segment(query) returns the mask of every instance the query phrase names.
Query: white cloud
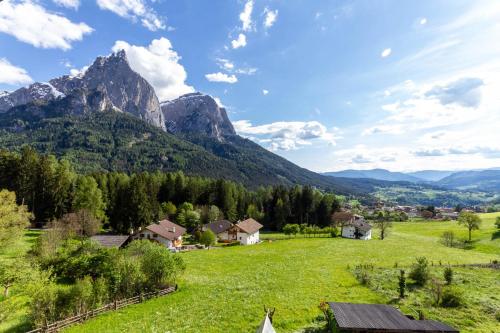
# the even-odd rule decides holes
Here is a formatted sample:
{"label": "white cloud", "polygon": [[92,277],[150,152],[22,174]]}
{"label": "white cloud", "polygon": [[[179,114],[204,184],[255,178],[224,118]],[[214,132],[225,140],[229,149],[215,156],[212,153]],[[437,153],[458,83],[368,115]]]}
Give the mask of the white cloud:
{"label": "white cloud", "polygon": [[472,107],[477,108],[481,101],[481,96],[480,87],[484,85],[483,79],[475,78],[462,78],[455,81],[451,82],[444,86],[437,85],[427,92],[425,96],[437,98],[443,105],[452,104],[457,104],[466,107]]}
{"label": "white cloud", "polygon": [[157,14],[153,8],[147,3],[147,0],[97,0],[98,6],[102,9],[111,11],[120,16],[131,20],[135,22],[139,20],[143,26],[152,31],[162,30],[166,28],[163,18]]}
{"label": "white cloud", "polygon": [[298,149],[304,146],[308,146],[312,144],[313,140],[319,140],[334,145],[338,137],[334,130],[328,131],[324,125],[316,121],[302,122],[276,122],[268,124],[254,126],[249,120],[239,120],[232,123],[239,135],[250,137],[274,151],[279,150],[293,150]]}
{"label": "white cloud", "polygon": [[60,6],[68,8],[76,9],[78,8],[80,4],[80,0],[53,0],[54,3]]}
{"label": "white cloud", "polygon": [[8,60],[4,58],[0,58],[0,83],[13,85],[22,84],[27,84],[33,82],[32,78],[30,77],[25,69],[12,65]]}
{"label": "white cloud", "polygon": [[39,4],[30,1],[20,2],[14,2],[6,1],[1,4],[0,19],[0,31],[13,36],[19,40],[41,48],[59,48],[65,50],[71,49],[71,42],[82,40],[83,36],[90,33],[94,30],[85,23],[74,23],[65,17],[58,14],[49,12]]}
{"label": "white cloud", "polygon": [[254,75],[257,71],[259,69],[252,67],[248,67],[244,68],[239,68],[234,71],[238,74],[249,75]]}
{"label": "white cloud", "polygon": [[247,44],[246,37],[244,34],[240,33],[237,39],[231,41],[231,42],[233,49],[236,49],[241,47],[245,47]]}
{"label": "white cloud", "polygon": [[253,9],[253,1],[251,0],[246,2],[243,11],[240,13],[239,18],[242,23],[242,30],[245,31],[250,31],[252,28],[253,23],[252,20],[251,16]]}
{"label": "white cloud", "polygon": [[234,75],[228,75],[224,73],[218,72],[216,73],[206,74],[205,76],[208,81],[213,82],[221,82],[228,83],[232,84],[237,82],[238,80],[236,76]]}
{"label": "white cloud", "polygon": [[419,22],[421,26],[422,25],[425,25],[427,22],[427,18],[423,17],[425,18],[421,18]]}
{"label": "white cloud", "polygon": [[234,69],[234,63],[227,59],[222,58],[218,58],[216,59],[217,63],[221,69],[227,70],[229,71]]}
{"label": "white cloud", "polygon": [[262,93],[264,95],[266,95],[270,92],[268,90],[264,89],[263,88]]}
{"label": "white cloud", "polygon": [[387,48],[383,50],[381,54],[381,57],[384,58],[389,57],[387,56],[391,55],[392,51],[391,48]]}
{"label": "white cloud", "polygon": [[141,46],[131,45],[124,41],[117,41],[112,49],[115,52],[124,49],[131,68],[145,78],[155,89],[157,95],[161,101],[173,99],[187,93],[193,92],[194,88],[186,84],[187,74],[184,68],[179,62],[181,58],[173,49],[170,41],[166,38],[154,39],[149,46],[145,47]]}
{"label": "white cloud", "polygon": [[270,10],[270,9],[266,7],[264,10],[264,16],[265,14],[264,22],[264,26],[265,28],[269,28],[273,26],[277,18],[278,14],[278,10]]}

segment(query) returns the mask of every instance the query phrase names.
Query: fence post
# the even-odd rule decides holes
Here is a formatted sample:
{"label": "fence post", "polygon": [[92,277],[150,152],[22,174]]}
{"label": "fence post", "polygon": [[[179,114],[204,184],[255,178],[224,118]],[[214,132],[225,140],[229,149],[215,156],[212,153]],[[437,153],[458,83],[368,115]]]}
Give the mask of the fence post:
{"label": "fence post", "polygon": [[144,297],[142,292],[140,292],[139,299],[140,302],[142,303],[144,301]]}
{"label": "fence post", "polygon": [[114,303],[114,310],[117,310],[117,301],[115,298]]}

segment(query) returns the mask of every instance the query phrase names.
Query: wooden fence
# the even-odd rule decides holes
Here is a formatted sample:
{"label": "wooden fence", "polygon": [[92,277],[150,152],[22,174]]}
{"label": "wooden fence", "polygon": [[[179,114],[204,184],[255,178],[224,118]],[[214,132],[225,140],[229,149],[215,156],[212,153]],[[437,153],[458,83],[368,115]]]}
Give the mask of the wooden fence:
{"label": "wooden fence", "polygon": [[169,294],[177,290],[177,286],[171,287],[162,290],[141,294],[131,298],[119,300],[113,302],[96,309],[71,317],[55,322],[49,324],[43,327],[32,330],[26,333],[50,333],[57,332],[69,326],[77,323],[81,323],[100,314],[122,308],[128,305],[140,303],[148,299]]}

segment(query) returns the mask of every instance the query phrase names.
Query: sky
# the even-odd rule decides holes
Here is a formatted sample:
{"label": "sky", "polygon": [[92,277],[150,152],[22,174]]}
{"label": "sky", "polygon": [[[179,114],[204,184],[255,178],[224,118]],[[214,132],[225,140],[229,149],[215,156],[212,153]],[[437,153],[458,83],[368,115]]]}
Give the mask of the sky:
{"label": "sky", "polygon": [[62,75],[79,73],[98,56],[125,49],[131,67],[151,83],[161,101],[173,99],[185,93],[200,91],[211,95],[225,108],[238,133],[303,167],[319,172],[353,169],[385,168],[394,171],[439,170],[456,170],[500,167],[500,1],[422,0],[331,1],[315,0],[218,0],[214,1],[194,0],[2,0],[0,4],[0,90],[11,91],[37,81],[43,82]]}

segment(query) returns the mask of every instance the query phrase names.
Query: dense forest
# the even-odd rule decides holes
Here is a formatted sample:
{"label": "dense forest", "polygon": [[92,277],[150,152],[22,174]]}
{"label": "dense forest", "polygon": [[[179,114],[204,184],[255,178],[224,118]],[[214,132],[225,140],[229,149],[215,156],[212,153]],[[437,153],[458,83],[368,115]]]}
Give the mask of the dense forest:
{"label": "dense forest", "polygon": [[123,233],[148,225],[166,217],[192,230],[199,225],[216,219],[225,218],[233,222],[248,217],[252,217],[258,220],[269,230],[281,230],[286,223],[308,224],[323,227],[331,224],[331,214],[340,208],[343,197],[321,191],[308,186],[297,186],[287,187],[282,185],[263,187],[253,190],[246,189],[243,185],[232,181],[184,175],[182,172],[145,172],[128,174],[120,172],[100,172],[89,174],[78,174],[68,160],[58,159],[52,155],[41,155],[27,145],[19,153],[0,150],[0,187],[16,192],[17,203],[26,205],[34,216],[34,222],[38,225],[44,225],[69,213],[86,210],[103,223],[104,228],[111,231]]}

